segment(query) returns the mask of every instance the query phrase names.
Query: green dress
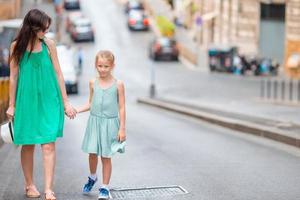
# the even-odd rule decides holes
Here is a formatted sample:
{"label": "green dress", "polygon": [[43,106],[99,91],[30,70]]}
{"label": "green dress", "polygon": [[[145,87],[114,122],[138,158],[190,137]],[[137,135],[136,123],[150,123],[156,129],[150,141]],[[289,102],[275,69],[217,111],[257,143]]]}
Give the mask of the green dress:
{"label": "green dress", "polygon": [[19,63],[19,74],[16,93],[16,98],[14,122],[14,142],[16,145],[35,144],[43,144],[53,142],[55,142],[57,137],[62,137],[63,133],[64,115],[64,111],[61,94],[55,71],[46,45],[44,41],[42,41],[42,50],[39,52],[32,52],[29,57],[29,51],[25,52]]}
{"label": "green dress", "polygon": [[117,85],[116,80],[112,86],[106,89],[102,89],[99,85],[98,79],[96,79],[93,86],[94,90],[90,112],[84,137],[82,144],[82,150],[87,153],[91,153],[96,154],[99,156],[110,158],[117,152],[121,153],[125,153],[125,141],[120,143],[117,138],[120,124],[119,119],[119,111],[118,96]]}

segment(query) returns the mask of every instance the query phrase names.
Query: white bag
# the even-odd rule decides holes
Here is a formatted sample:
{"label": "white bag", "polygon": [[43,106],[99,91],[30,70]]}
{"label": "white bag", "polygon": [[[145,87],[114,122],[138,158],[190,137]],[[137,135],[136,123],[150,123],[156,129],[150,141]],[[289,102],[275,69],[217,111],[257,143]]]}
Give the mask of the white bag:
{"label": "white bag", "polygon": [[1,127],[1,138],[2,138],[4,142],[9,144],[13,143],[14,138],[13,123],[14,122],[8,122],[4,124]]}

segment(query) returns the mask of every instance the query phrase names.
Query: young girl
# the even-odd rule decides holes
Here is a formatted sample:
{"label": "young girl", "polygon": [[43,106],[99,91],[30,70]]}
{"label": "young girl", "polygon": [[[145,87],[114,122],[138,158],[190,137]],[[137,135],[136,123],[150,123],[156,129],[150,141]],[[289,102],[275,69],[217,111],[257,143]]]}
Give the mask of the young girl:
{"label": "young girl", "polygon": [[99,77],[90,80],[89,84],[90,92],[89,100],[87,104],[77,109],[78,113],[84,112],[90,110],[90,115],[88,121],[86,130],[82,145],[82,150],[87,153],[89,153],[89,158],[90,176],[88,176],[88,181],[83,188],[83,193],[86,194],[90,192],[97,180],[96,169],[97,171],[98,157],[99,155],[101,157],[102,165],[102,172],[103,174],[102,179],[103,183],[99,190],[99,194],[98,199],[109,199],[109,189],[108,187],[110,180],[112,169],[111,157],[117,152],[124,153],[124,149],[126,137],[125,132],[125,98],[124,85],[120,80],[116,80],[112,75],[112,71],[114,67],[114,55],[109,51],[101,51],[96,54],[95,64]]}

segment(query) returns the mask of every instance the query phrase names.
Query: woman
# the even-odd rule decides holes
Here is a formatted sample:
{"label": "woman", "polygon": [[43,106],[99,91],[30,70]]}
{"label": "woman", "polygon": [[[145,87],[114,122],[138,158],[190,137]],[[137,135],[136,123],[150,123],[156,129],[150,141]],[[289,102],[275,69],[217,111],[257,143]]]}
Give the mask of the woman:
{"label": "woman", "polygon": [[57,137],[62,137],[63,133],[64,115],[64,111],[72,120],[77,113],[68,101],[63,77],[58,60],[55,43],[51,40],[44,37],[51,23],[51,18],[45,13],[37,9],[33,9],[28,12],[25,17],[21,28],[14,42],[12,43],[10,51],[10,89],[9,94],[10,98],[7,113],[10,120],[14,119],[14,143],[18,145],[22,145],[21,154],[21,163],[25,179],[25,193],[27,197],[34,198],[40,197],[40,194],[34,184],[33,177],[33,157],[35,144],[41,144],[43,156],[45,183],[45,199],[50,200],[56,200],[55,195],[52,189],[55,165],[55,142]]}

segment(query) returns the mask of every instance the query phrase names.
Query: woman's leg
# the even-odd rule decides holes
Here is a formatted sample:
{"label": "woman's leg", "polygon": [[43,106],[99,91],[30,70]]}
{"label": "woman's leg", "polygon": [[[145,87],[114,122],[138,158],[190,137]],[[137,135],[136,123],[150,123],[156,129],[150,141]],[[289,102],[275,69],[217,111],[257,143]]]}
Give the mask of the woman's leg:
{"label": "woman's leg", "polygon": [[21,151],[21,163],[25,180],[25,192],[27,197],[31,197],[35,198],[40,196],[40,194],[36,188],[33,181],[33,168],[34,152],[35,146],[33,145],[23,145]]}
{"label": "woman's leg", "polygon": [[50,191],[52,191],[54,176],[55,165],[56,157],[55,147],[55,143],[54,142],[52,143],[44,144],[40,145],[42,146],[43,158],[44,169],[45,183],[45,193],[47,193]]}
{"label": "woman's leg", "polygon": [[34,184],[33,181],[33,160],[34,150],[35,146],[33,145],[23,145],[21,149],[21,166],[22,164],[23,173],[25,178],[25,182],[26,186],[30,186]]}
{"label": "woman's leg", "polygon": [[109,185],[110,180],[112,171],[112,167],[111,158],[109,158],[101,157],[102,165],[103,182],[104,185]]}
{"label": "woman's leg", "polygon": [[98,156],[95,154],[89,154],[89,163],[90,173],[91,175],[96,174],[98,162]]}

